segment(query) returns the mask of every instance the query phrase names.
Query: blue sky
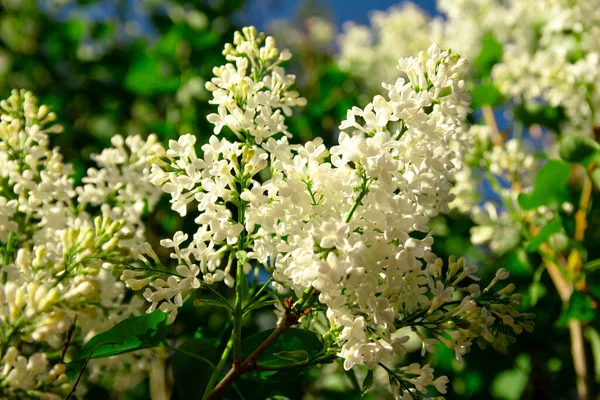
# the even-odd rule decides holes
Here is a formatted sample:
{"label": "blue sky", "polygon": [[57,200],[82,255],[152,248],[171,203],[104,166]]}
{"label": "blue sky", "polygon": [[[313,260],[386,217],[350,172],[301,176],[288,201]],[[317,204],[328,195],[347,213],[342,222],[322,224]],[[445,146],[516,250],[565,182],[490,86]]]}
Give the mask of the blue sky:
{"label": "blue sky", "polygon": [[[353,21],[364,24],[368,23],[369,10],[385,10],[391,6],[404,2],[400,0],[320,0],[315,2],[319,5],[328,8],[332,13],[339,28],[345,21]],[[283,18],[292,16],[300,4],[304,0],[249,0],[246,9],[240,17],[244,22],[248,22],[256,25],[259,29],[263,29],[272,20],[278,18]],[[436,13],[436,0],[414,0],[415,3],[432,15]]]}

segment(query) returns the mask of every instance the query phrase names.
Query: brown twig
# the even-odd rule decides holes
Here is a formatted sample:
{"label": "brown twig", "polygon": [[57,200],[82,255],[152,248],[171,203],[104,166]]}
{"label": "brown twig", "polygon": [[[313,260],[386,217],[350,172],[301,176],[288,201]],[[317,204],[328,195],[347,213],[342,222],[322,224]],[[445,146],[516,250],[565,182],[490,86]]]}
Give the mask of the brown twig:
{"label": "brown twig", "polygon": [[572,319],[569,323],[569,327],[571,339],[571,348],[576,376],[576,382],[577,390],[580,400],[591,400],[588,384],[588,379],[584,339],[582,325],[579,320]]}
{"label": "brown twig", "polygon": [[289,328],[298,323],[301,317],[310,313],[311,307],[316,300],[319,293],[314,288],[310,287],[305,290],[303,297],[294,303],[291,297],[284,299],[285,317],[267,338],[246,358],[234,358],[232,367],[222,380],[207,395],[203,400],[212,400],[220,398],[224,390],[236,380],[240,376],[259,367],[257,361],[267,348]]}
{"label": "brown twig", "polygon": [[540,252],[547,270],[554,285],[563,303],[568,303],[573,289],[572,285],[568,283],[562,270],[567,270],[553,261],[553,253],[548,244],[545,243],[540,246]]}
{"label": "brown twig", "polygon": [[575,215],[575,240],[582,242],[585,236],[585,230],[587,227],[587,214],[590,200],[592,192],[592,182],[586,170],[586,174],[584,178],[583,187],[578,210]]}
{"label": "brown twig", "polygon": [[[576,381],[577,389],[580,400],[591,400],[588,385],[588,376],[583,331],[581,321],[573,319],[569,323],[569,327],[571,342],[571,349],[576,377]],[[545,265],[548,272],[563,303],[568,305],[573,289],[573,285],[566,280],[564,275],[560,269],[566,270],[566,265],[562,267],[558,265],[552,259],[552,252],[550,248],[547,244],[543,244],[540,248]],[[563,258],[562,263],[565,263]]]}
{"label": "brown twig", "polygon": [[489,105],[483,105],[481,109],[486,123],[490,128],[491,132],[491,136],[492,142],[494,146],[499,146],[503,144],[504,140],[503,136],[500,132],[494,115],[493,108]]}
{"label": "brown twig", "polygon": [[289,328],[298,322],[298,317],[296,313],[290,309],[288,309],[285,317],[273,332],[246,358],[233,363],[233,366],[225,376],[205,398],[205,400],[215,400],[220,398],[224,390],[229,386],[240,376],[257,368],[257,360],[272,343],[284,332]]}
{"label": "brown twig", "polygon": [[74,317],[73,321],[67,333],[65,344],[62,351],[60,360],[60,364],[64,362],[64,358],[68,349],[74,330],[76,326],[77,314]]}

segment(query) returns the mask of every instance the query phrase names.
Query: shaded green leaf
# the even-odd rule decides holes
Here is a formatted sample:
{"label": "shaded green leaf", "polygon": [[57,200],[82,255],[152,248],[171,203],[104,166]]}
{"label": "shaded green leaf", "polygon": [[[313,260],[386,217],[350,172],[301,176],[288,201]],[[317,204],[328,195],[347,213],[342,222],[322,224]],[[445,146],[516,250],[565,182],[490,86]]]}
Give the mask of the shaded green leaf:
{"label": "shaded green leaf", "polygon": [[531,265],[527,251],[522,247],[518,247],[506,255],[504,262],[500,266],[505,268],[512,276],[519,276],[530,277],[533,273],[533,269]]}
{"label": "shaded green leaf", "polygon": [[216,45],[220,41],[221,37],[218,31],[214,30],[210,30],[199,34],[194,31],[190,31],[190,35],[187,39],[189,40],[194,48],[198,50],[209,48]]}
{"label": "shaded green leaf", "polygon": [[201,399],[215,365],[218,363],[220,355],[217,346],[208,340],[203,338],[198,339],[190,339],[179,346],[175,352],[172,359],[172,368],[175,387],[179,398],[184,399]]}
{"label": "shaded green leaf", "polygon": [[131,66],[125,77],[125,87],[131,91],[138,94],[147,96],[159,93],[175,92],[179,87],[180,81],[178,76],[174,76],[169,63],[161,58],[147,55],[141,58]]}
{"label": "shaded green leaf", "polygon": [[539,247],[549,239],[553,234],[561,232],[562,228],[562,219],[558,218],[545,225],[536,236],[527,243],[526,248],[527,252],[533,252],[537,251]]}
{"label": "shaded green leaf", "polygon": [[69,371],[73,374],[77,374],[88,358],[102,358],[137,350],[159,346],[165,340],[170,328],[167,323],[168,314],[160,310],[155,310],[154,312],[140,316],[130,317],[120,322],[108,330],[97,334],[86,343],[69,364]]}
{"label": "shaded green leaf", "polygon": [[600,335],[597,330],[590,326],[585,329],[585,336],[589,343],[592,350],[593,362],[594,362],[595,380],[596,382],[600,382]]}
{"label": "shaded green leaf", "polygon": [[585,294],[578,291],[574,291],[571,296],[567,307],[561,314],[557,322],[558,326],[564,327],[568,326],[569,321],[575,319],[584,322],[588,322],[594,319],[596,312],[592,307],[592,300]]}
{"label": "shaded green leaf", "polygon": [[596,271],[600,269],[600,259],[596,259],[587,262],[583,265],[583,269],[586,271]]}
{"label": "shaded green leaf", "polygon": [[471,92],[472,101],[471,108],[475,110],[480,108],[484,105],[489,105],[495,107],[501,105],[503,99],[502,95],[496,86],[491,82],[485,82],[480,85],[475,87]]}
{"label": "shaded green leaf", "polygon": [[492,384],[491,392],[495,398],[505,400],[519,400],[526,386],[528,377],[524,372],[518,369],[509,370],[503,371],[496,376]]}
{"label": "shaded green leaf", "polygon": [[523,209],[528,210],[555,203],[559,204],[569,199],[569,191],[567,185],[570,173],[570,165],[558,160],[550,160],[542,167],[536,176],[533,191],[530,193],[523,193],[519,195],[518,200],[519,204]]}
{"label": "shaded green leaf", "polygon": [[274,305],[280,302],[277,300],[272,299],[272,300],[257,301],[244,309],[244,313],[252,310]]}
{"label": "shaded green leaf", "polygon": [[564,160],[573,163],[578,163],[584,165],[588,165],[592,159],[594,159],[600,149],[600,144],[595,140],[589,137],[568,135],[570,136],[565,136],[560,140],[559,149],[559,155]]}
{"label": "shaded green leaf", "polygon": [[229,302],[220,294],[208,285],[203,285],[204,290],[199,293],[197,291],[197,298],[195,298],[193,303],[195,307],[199,307],[212,306],[225,308],[229,313],[233,313],[233,308]]}
{"label": "shaded green leaf", "polygon": [[541,125],[550,129],[555,132],[559,132],[561,123],[566,119],[564,111],[561,107],[558,108],[545,105],[545,106],[534,103],[528,103],[515,108],[513,114],[515,118],[523,123],[526,128],[532,125]]}
{"label": "shaded green leaf", "polygon": [[284,360],[290,361],[298,363],[299,362],[304,362],[308,360],[309,358],[309,353],[303,350],[296,350],[292,351],[284,351],[276,353],[273,355]]}
{"label": "shaded green leaf", "polygon": [[370,369],[367,374],[364,380],[363,381],[361,394],[363,395],[370,389],[373,384],[374,376],[374,370]]}
{"label": "shaded green leaf", "polygon": [[591,178],[594,183],[596,187],[600,188],[600,168],[596,168],[594,169],[593,169],[590,175],[591,175]]}
{"label": "shaded green leaf", "polygon": [[194,306],[199,307],[211,306],[222,307],[226,309],[230,314],[231,312],[231,307],[227,305],[222,302],[222,301],[214,299],[200,298],[202,299],[195,299],[194,302]]}
{"label": "shaded green leaf", "polygon": [[541,282],[542,275],[545,270],[545,266],[540,266],[535,272],[534,276],[533,281],[529,288],[529,306],[535,306],[538,300],[546,295],[547,291],[546,287]]}
{"label": "shaded green leaf", "polygon": [[[275,340],[271,346],[258,358],[257,363],[262,366],[273,367],[289,366],[299,362],[307,361],[323,353],[324,347],[319,335],[314,332],[308,330],[295,328],[290,328]],[[308,368],[306,366],[283,371],[263,371],[253,372],[243,376],[247,378],[259,381],[293,379]],[[271,333],[274,329],[270,329],[256,334],[246,338],[242,341],[242,357],[246,357],[252,353]],[[294,360],[283,358],[280,355],[287,355],[295,357],[302,356],[303,360]]]}
{"label": "shaded green leaf", "polygon": [[474,61],[474,65],[476,68],[478,77],[480,78],[489,76],[494,65],[502,59],[503,53],[503,45],[498,41],[496,39],[492,33],[486,33],[482,39],[482,46],[480,52]]}

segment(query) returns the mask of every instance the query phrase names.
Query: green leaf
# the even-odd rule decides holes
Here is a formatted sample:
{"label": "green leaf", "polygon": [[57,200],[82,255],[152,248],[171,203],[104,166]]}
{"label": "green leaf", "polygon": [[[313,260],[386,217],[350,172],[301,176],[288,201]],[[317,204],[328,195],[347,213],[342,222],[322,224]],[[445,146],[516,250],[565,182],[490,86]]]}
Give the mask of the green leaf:
{"label": "green leaf", "polygon": [[172,366],[175,388],[179,399],[201,399],[215,366],[218,363],[220,355],[217,346],[205,338],[188,340],[179,346],[175,352],[172,359]]}
{"label": "green leaf", "polygon": [[252,310],[261,308],[273,305],[279,303],[279,300],[265,300],[263,301],[258,301],[252,304],[244,309],[244,313]]}
{"label": "green leaf", "polygon": [[569,199],[569,191],[567,185],[570,173],[570,165],[558,160],[550,160],[542,167],[536,176],[533,190],[530,194],[523,193],[519,195],[518,200],[520,207],[526,210],[530,210],[542,206],[549,205],[555,203],[560,204]]}
{"label": "green leaf", "polygon": [[500,266],[505,268],[513,277],[517,276],[528,277],[532,276],[533,270],[527,251],[523,248],[519,247],[507,254],[505,260]]}
{"label": "green leaf", "polygon": [[89,26],[90,25],[81,20],[75,19],[71,19],[65,23],[66,32],[68,37],[71,41],[75,43],[79,43],[83,38]]}
{"label": "green leaf", "polygon": [[518,369],[512,369],[510,370],[503,371],[496,376],[492,384],[491,391],[495,399],[510,400],[519,400],[526,386],[528,378],[524,372]]}
{"label": "green leaf", "polygon": [[175,58],[177,47],[182,43],[183,39],[180,27],[176,26],[172,26],[167,32],[163,34],[159,41],[157,43],[155,49],[156,53],[170,58],[172,59]]}
{"label": "green leaf", "polygon": [[595,140],[589,137],[568,135],[570,136],[565,136],[560,140],[559,151],[560,157],[564,160],[573,163],[578,163],[586,166],[597,156],[600,149],[600,144]]}
{"label": "green leaf", "polygon": [[545,225],[536,236],[527,243],[526,248],[527,252],[534,252],[553,235],[562,231],[562,219],[558,218]]}
{"label": "green leaf", "polygon": [[600,188],[600,168],[597,168],[593,169],[590,175],[591,175],[591,178],[597,188]]}
{"label": "green leaf", "polygon": [[158,57],[146,55],[133,64],[127,73],[124,84],[127,89],[137,94],[148,96],[158,93],[165,93],[174,92],[179,88],[180,80],[178,76],[175,76],[169,63],[161,57]]}
{"label": "green leaf", "polygon": [[170,329],[167,323],[168,314],[160,310],[155,310],[154,312],[140,316],[130,317],[120,322],[108,330],[97,334],[86,343],[69,364],[68,371],[75,376],[83,366],[88,358],[103,358],[128,352],[137,350],[159,346],[165,339]]}
{"label": "green leaf", "polygon": [[361,395],[363,395],[364,396],[366,392],[370,389],[373,384],[374,376],[374,370],[370,369],[367,374],[364,380],[363,381]]}
{"label": "green leaf", "polygon": [[199,299],[195,299],[194,302],[194,306],[199,307],[213,306],[218,307],[222,307],[226,309],[230,314],[231,312],[231,307],[225,304],[221,301],[216,299],[201,298]]}
{"label": "green leaf", "polygon": [[535,306],[538,300],[546,295],[547,291],[546,287],[541,283],[542,275],[546,268],[542,265],[536,270],[534,275],[533,280],[529,288],[529,306]]}
{"label": "green leaf", "polygon": [[[462,396],[471,398],[482,390],[484,384],[483,379],[481,372],[474,370],[467,370],[454,379],[452,385],[455,391]],[[456,387],[460,384],[460,388]]]}
{"label": "green leaf", "polygon": [[600,259],[597,259],[586,262],[583,266],[584,271],[588,271],[592,272],[600,269]]}
{"label": "green leaf", "polygon": [[596,383],[600,381],[600,335],[597,330],[590,326],[588,326],[585,331],[585,336],[589,343],[592,350],[593,359],[594,363],[595,379]]}
{"label": "green leaf", "polygon": [[239,262],[242,265],[246,263],[248,259],[248,256],[246,251],[237,251],[236,254],[236,258]]}
{"label": "green leaf", "polygon": [[274,353],[274,357],[275,356],[282,359],[283,360],[291,361],[296,363],[308,361],[309,357],[309,353],[303,350],[295,350],[293,351],[284,351],[276,353]]}
{"label": "green leaf", "polygon": [[471,106],[472,109],[476,110],[480,108],[484,105],[489,105],[493,107],[496,107],[502,104],[503,97],[498,88],[491,82],[484,82],[474,88],[471,92],[472,101]]}
{"label": "green leaf", "polygon": [[217,45],[221,39],[221,35],[218,31],[214,30],[207,31],[199,34],[197,32],[190,30],[190,35],[188,38],[195,49],[198,50],[208,49],[212,47]]}
{"label": "green leaf", "polygon": [[596,314],[596,310],[592,308],[592,300],[585,294],[576,290],[571,295],[567,309],[562,312],[557,322],[558,326],[567,327],[570,320],[575,319],[584,322],[588,322],[594,319]]}
{"label": "green leaf", "polygon": [[[308,330],[295,328],[290,328],[277,338],[258,359],[257,363],[262,366],[277,367],[288,366],[315,358],[323,353],[324,347],[319,335],[314,332]],[[309,368],[305,367],[300,367],[282,371],[263,371],[253,372],[243,376],[249,379],[263,381],[293,379]],[[242,357],[247,357],[270,335],[273,329],[255,334],[242,340]],[[301,355],[304,360],[291,360],[287,358],[281,358],[282,354],[285,357],[300,358]]]}
{"label": "green leaf", "polygon": [[561,123],[566,119],[565,114],[563,109],[535,103],[528,103],[514,109],[514,117],[523,123],[526,128],[532,125],[541,125],[550,129],[555,132],[559,132]]}
{"label": "green leaf", "polygon": [[225,308],[229,313],[233,313],[233,308],[229,302],[209,285],[203,285],[203,291],[197,294],[197,298],[193,302],[194,306],[199,307],[212,306]]}
{"label": "green leaf", "polygon": [[481,78],[489,76],[494,65],[498,63],[502,59],[503,53],[503,45],[494,37],[492,33],[486,33],[482,39],[482,46],[480,52],[473,62],[477,72],[478,77]]}

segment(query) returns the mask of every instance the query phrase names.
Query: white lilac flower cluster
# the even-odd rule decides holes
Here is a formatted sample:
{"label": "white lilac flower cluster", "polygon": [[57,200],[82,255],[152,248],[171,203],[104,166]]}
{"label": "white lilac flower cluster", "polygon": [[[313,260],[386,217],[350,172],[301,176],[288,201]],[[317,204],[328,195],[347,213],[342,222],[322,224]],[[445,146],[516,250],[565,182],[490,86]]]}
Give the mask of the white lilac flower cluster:
{"label": "white lilac flower cluster", "polygon": [[296,53],[305,49],[311,49],[312,51],[327,52],[331,50],[336,34],[336,27],[333,21],[321,16],[316,15],[313,15],[303,20],[302,23],[295,24],[288,19],[276,19],[268,25],[268,30],[276,39],[279,45],[291,49]]}
{"label": "white lilac flower cluster", "polygon": [[[507,98],[518,104],[523,102],[561,107],[568,118],[562,128],[563,133],[591,136],[593,127],[600,124],[597,111],[600,95],[596,89],[600,79],[597,66],[600,58],[600,47],[595,39],[600,31],[600,2],[596,0],[588,1],[546,0],[532,2],[528,0],[438,0],[438,8],[445,18],[430,18],[412,2],[381,12],[373,13],[369,27],[348,23],[338,39],[340,47],[339,65],[364,81],[373,92],[380,92],[379,82],[394,78],[395,59],[415,52],[415,48],[427,43],[435,42],[457,51],[469,60],[476,60],[486,35],[491,35],[502,47],[502,58],[491,70],[491,80]],[[467,76],[469,85],[473,76]]]}
{"label": "white lilac flower cluster", "polygon": [[[388,82],[394,80],[398,74],[396,67],[398,58],[412,56],[433,43],[438,43],[444,47],[448,47],[444,41],[442,20],[436,19],[431,20],[429,16],[415,4],[404,1],[401,5],[395,6],[385,11],[373,11],[370,18],[370,27],[350,22],[345,23],[342,32],[337,40],[339,47],[338,63],[343,70],[351,71],[352,75],[363,80],[367,88],[378,94],[381,90],[381,82]],[[461,51],[461,55],[467,55]]]}
{"label": "white lilac flower cluster", "polygon": [[597,67],[600,60],[600,46],[596,39],[600,31],[600,0],[585,1],[547,0],[532,3],[524,0],[514,1],[502,9],[503,15],[510,15],[510,22],[504,31],[511,33],[505,39],[498,38],[503,45],[503,56],[501,62],[492,69],[492,78],[502,93],[508,97],[530,103],[540,103],[562,108],[567,119],[561,128],[562,134],[592,136],[594,127],[600,125],[600,118],[597,111],[600,104],[600,94],[597,89],[600,85],[600,73]]}
{"label": "white lilac flower cluster", "polygon": [[[362,79],[368,89],[375,93],[380,92],[380,82],[395,79],[397,72],[395,68],[397,59],[414,54],[431,43],[437,43],[446,48],[451,48],[457,51],[468,60],[473,60],[480,51],[482,38],[490,29],[501,30],[500,34],[504,35],[504,31],[498,25],[504,26],[502,21],[497,21],[497,13],[499,6],[497,0],[437,0],[437,7],[443,17],[439,16],[432,18],[415,3],[405,2],[384,11],[374,11],[371,15],[369,27],[351,22],[346,23],[342,32],[337,39],[340,51],[337,57],[340,68],[350,71],[352,76]],[[462,72],[465,78],[470,77],[473,68],[469,67]]]}
{"label": "white lilac flower cluster", "polygon": [[[305,102],[289,89],[295,78],[278,65],[290,55],[276,50],[273,39],[256,34],[255,28],[245,28],[224,51],[229,63],[215,70],[216,77],[206,86],[213,93],[219,112],[208,116],[218,134],[225,126],[239,138],[238,142],[212,136],[198,156],[193,135],[185,135],[172,142],[163,157],[153,159],[152,181],[171,195],[172,209],[184,216],[192,204],[199,213],[195,220],[199,228],[191,237],[181,231],[161,243],[170,249],[177,268],[142,266],[123,271],[122,279],[133,289],[142,289],[153,310],[157,307],[174,317],[186,297],[196,288],[223,280],[229,287],[262,264],[269,271],[277,289],[316,293],[324,306],[346,370],[363,363],[370,369],[390,360],[393,354],[404,354],[406,337],[395,334],[401,327],[424,328],[423,347],[430,352],[439,340],[454,349],[459,359],[473,342],[493,342],[503,348],[513,335],[532,328],[531,316],[513,310],[521,297],[512,294],[513,284],[492,295],[489,288],[509,274],[502,270],[490,286],[482,290],[475,282],[474,268],[452,259],[446,268],[430,249],[434,239],[428,227],[430,217],[449,210],[452,162],[466,147],[463,121],[469,111],[470,97],[459,74],[467,61],[434,45],[417,56],[398,60],[398,68],[405,77],[385,85],[387,96],[377,96],[363,109],[353,107],[340,127],[339,144],[328,150],[319,139],[300,145],[290,145],[284,119],[291,107]],[[392,373],[421,393],[431,384],[444,393],[446,377],[434,380],[429,367],[412,366]]]}
{"label": "white lilac flower cluster", "polygon": [[[455,198],[450,205],[451,208],[470,215],[475,225],[471,229],[471,242],[477,245],[487,245],[494,254],[503,254],[513,249],[520,241],[523,222],[541,218],[552,219],[552,211],[546,207],[532,210],[522,210],[518,203],[518,195],[523,191],[531,191],[539,165],[532,151],[519,140],[511,138],[501,145],[493,144],[490,139],[490,126],[476,124],[469,127],[473,145],[464,155],[461,169],[454,174],[454,185],[452,189]],[[480,183],[485,180],[497,196],[483,197]]]}
{"label": "white lilac flower cluster", "polygon": [[[66,378],[62,350],[67,349],[66,358],[96,332],[107,329],[120,319],[139,312],[140,301],[125,301],[126,288],[111,271],[136,260],[137,245],[145,232],[140,218],[145,207],[152,208],[161,193],[149,183],[149,170],[144,160],[156,151],[156,137],[151,137],[146,141],[134,137],[124,140],[117,136],[112,140],[115,147],[95,157],[100,169],[90,169],[82,187],[74,185],[71,165],[63,163],[59,149],[50,146],[50,134],[60,132],[60,126],[52,124],[56,117],[45,105],[38,106],[35,97],[27,91],[14,91],[9,98],[0,102],[0,380],[0,393],[11,398],[62,398],[71,391],[72,382]],[[144,362],[143,357],[129,365],[133,377]],[[113,360],[113,370],[125,368],[121,362]]]}
{"label": "white lilac flower cluster", "polygon": [[[370,28],[349,24],[339,39],[340,45],[339,65],[364,81],[373,92],[380,91],[379,80],[392,78],[396,57],[404,56],[419,41],[439,41],[443,45],[457,50],[472,61],[477,58],[487,35],[491,35],[501,48],[501,57],[491,70],[489,82],[497,87],[507,101],[508,107],[521,106],[535,111],[546,105],[563,110],[565,118],[559,128],[563,135],[596,135],[600,124],[599,116],[600,95],[596,89],[600,83],[600,77],[597,66],[600,59],[600,48],[595,38],[600,32],[600,1],[587,1],[547,0],[532,2],[525,0],[464,0],[456,1],[438,0],[438,9],[445,14],[445,19],[429,18],[415,6],[410,4],[390,9],[387,13],[374,13]],[[491,143],[491,128],[484,125],[474,125],[469,130],[474,145],[460,162],[461,167],[454,175],[454,187],[452,192],[457,197],[449,206],[463,213],[470,213],[476,225],[472,231],[472,241],[476,244],[488,244],[494,253],[503,253],[512,249],[518,243],[523,221],[533,221],[537,219],[551,219],[559,209],[520,210],[517,201],[518,192],[532,190],[533,178],[539,167],[532,152],[519,140],[512,139],[502,143]],[[480,198],[478,183],[488,179],[501,199],[500,203]],[[466,82],[468,87],[474,86],[477,77],[474,70],[468,70]],[[573,206],[564,204],[567,209]]]}

